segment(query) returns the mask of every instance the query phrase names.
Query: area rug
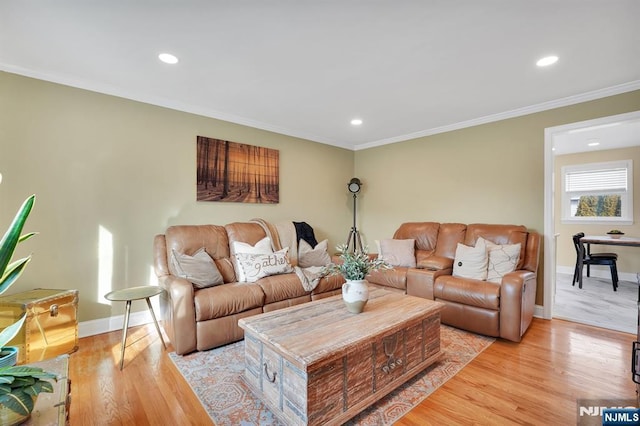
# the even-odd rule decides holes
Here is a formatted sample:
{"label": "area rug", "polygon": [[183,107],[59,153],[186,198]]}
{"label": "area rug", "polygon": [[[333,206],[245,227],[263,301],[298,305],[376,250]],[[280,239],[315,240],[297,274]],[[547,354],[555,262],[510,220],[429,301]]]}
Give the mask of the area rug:
{"label": "area rug", "polygon": [[[190,385],[208,413],[217,426],[237,425],[252,426],[285,426],[253,394],[241,379],[244,368],[244,342],[240,341],[226,346],[203,352],[198,352],[183,356],[170,353],[170,358]],[[441,359],[349,421],[347,425],[389,425],[411,410],[440,386],[456,374],[467,364],[496,340],[442,325],[441,330]]]}

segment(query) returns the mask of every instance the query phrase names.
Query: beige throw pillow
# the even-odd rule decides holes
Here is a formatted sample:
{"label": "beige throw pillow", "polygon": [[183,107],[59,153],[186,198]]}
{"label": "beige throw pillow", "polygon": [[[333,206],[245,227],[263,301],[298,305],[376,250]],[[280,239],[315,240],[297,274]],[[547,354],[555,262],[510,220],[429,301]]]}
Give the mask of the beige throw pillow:
{"label": "beige throw pillow", "polygon": [[485,239],[485,243],[488,251],[488,268],[487,281],[500,283],[502,281],[502,277],[508,273],[515,271],[520,257],[521,245],[520,243],[507,245],[499,245]]}
{"label": "beige throw pillow", "polygon": [[379,257],[390,265],[401,267],[416,267],[415,248],[415,239],[382,239],[380,243]]}
{"label": "beige throw pillow", "polygon": [[328,240],[324,240],[320,242],[313,249],[307,241],[301,239],[298,246],[298,265],[302,268],[306,268],[315,266],[320,267],[325,266],[331,263],[331,259],[328,253]]}
{"label": "beige throw pillow", "polygon": [[[270,237],[265,237],[253,246],[247,243],[236,241],[233,242],[233,255],[242,254],[268,254],[273,252]],[[236,274],[236,278],[238,282],[245,282],[247,281],[242,268],[238,262],[237,257],[234,257],[234,267]]]}
{"label": "beige throw pillow", "polygon": [[212,258],[206,252],[204,248],[201,248],[192,256],[172,250],[172,261],[174,270],[177,276],[189,280],[196,288],[204,288],[216,285],[222,284],[224,281]]}
{"label": "beige throw pillow", "polygon": [[237,253],[235,256],[244,274],[246,282],[254,282],[262,278],[267,276],[293,272],[293,269],[289,261],[288,254],[289,247],[272,253],[264,254]]}
{"label": "beige throw pillow", "polygon": [[455,276],[480,280],[486,280],[487,276],[488,258],[487,248],[484,239],[480,238],[476,241],[475,247],[471,247],[460,243],[457,244],[453,267],[453,276]]}

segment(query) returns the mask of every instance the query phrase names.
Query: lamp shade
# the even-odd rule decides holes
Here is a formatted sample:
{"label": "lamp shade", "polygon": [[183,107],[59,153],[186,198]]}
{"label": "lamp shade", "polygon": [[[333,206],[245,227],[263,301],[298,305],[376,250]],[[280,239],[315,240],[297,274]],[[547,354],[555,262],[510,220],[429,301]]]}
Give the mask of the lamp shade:
{"label": "lamp shade", "polygon": [[348,190],[352,193],[357,193],[360,191],[362,183],[359,179],[354,177],[355,178],[352,178],[348,184]]}

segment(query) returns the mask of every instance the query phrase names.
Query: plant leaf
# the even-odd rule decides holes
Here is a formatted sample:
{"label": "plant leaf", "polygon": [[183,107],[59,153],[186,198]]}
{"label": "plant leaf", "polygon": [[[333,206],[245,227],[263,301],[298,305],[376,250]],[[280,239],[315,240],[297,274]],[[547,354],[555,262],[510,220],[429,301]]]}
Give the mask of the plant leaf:
{"label": "plant leaf", "polygon": [[30,376],[40,378],[48,378],[52,379],[57,377],[55,374],[46,372],[41,367],[34,367],[21,365],[19,366],[11,366],[0,368],[0,377],[5,376],[13,376],[17,377],[24,376]]}
{"label": "plant leaf", "polygon": [[34,377],[30,376],[20,376],[15,379],[14,383],[12,383],[12,387],[21,387],[30,386],[36,383],[36,379]]}
{"label": "plant leaf", "polygon": [[25,241],[33,236],[37,234],[37,232],[30,232],[30,233],[20,236],[18,241],[19,243]]}
{"label": "plant leaf", "polygon": [[24,415],[28,415],[33,410],[34,402],[32,396],[18,389],[19,390],[15,390],[11,393],[0,395],[0,403],[9,409],[19,414]]}
{"label": "plant leaf", "polygon": [[8,229],[0,242],[0,275],[4,275],[4,271],[9,263],[12,256],[19,241],[21,233],[28,216],[32,209],[35,199],[35,194],[26,199],[17,213]]}
{"label": "plant leaf", "polygon": [[9,376],[26,375],[27,372],[37,372],[44,371],[39,367],[35,367],[20,365],[14,366],[7,366],[0,368],[0,376]]}
{"label": "plant leaf", "polygon": [[31,255],[29,257],[21,259],[11,263],[7,268],[4,275],[0,276],[0,294],[4,293],[20,276],[24,270],[27,264],[31,259]]}
{"label": "plant leaf", "polygon": [[[4,346],[16,336],[22,327],[26,319],[26,312],[17,321],[0,332],[0,348],[4,347]],[[2,369],[0,369],[0,375],[4,374],[3,373]]]}
{"label": "plant leaf", "polygon": [[33,385],[23,388],[24,392],[30,395],[36,396],[42,392],[53,393],[53,385],[49,382],[41,380],[37,380]]}

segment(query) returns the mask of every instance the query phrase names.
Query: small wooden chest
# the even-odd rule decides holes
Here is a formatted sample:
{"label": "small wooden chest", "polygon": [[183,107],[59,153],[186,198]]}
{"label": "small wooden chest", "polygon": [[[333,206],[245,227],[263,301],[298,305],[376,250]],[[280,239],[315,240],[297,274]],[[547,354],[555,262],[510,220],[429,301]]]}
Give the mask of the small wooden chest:
{"label": "small wooden chest", "polygon": [[40,289],[35,289],[7,296],[0,297],[0,329],[7,327],[19,319],[22,314],[26,312],[27,318],[19,334],[6,345],[19,347],[18,364],[35,362],[78,350],[78,323],[77,319],[78,303],[78,290]]}
{"label": "small wooden chest", "polygon": [[71,400],[71,382],[69,378],[69,355],[64,354],[48,360],[34,363],[27,365],[30,367],[39,367],[46,371],[57,375],[57,380],[52,382],[53,388],[53,393],[41,393],[37,399],[31,416],[22,426],[38,425],[63,426],[69,425],[69,415]]}

